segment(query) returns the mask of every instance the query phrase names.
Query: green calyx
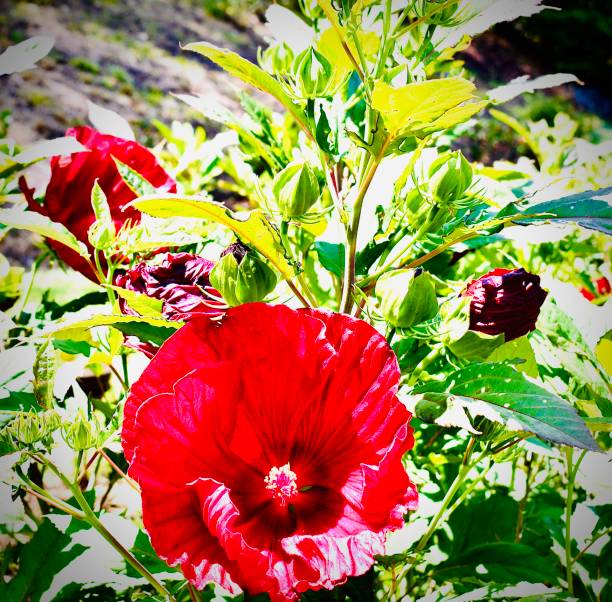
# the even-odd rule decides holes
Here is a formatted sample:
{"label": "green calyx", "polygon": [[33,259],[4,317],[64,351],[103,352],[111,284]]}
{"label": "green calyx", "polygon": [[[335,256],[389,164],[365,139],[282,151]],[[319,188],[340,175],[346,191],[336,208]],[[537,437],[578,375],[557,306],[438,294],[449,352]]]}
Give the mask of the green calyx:
{"label": "green calyx", "polygon": [[275,288],[277,281],[276,273],[254,252],[240,243],[235,243],[226,249],[210,274],[210,282],[221,294],[229,306],[237,306],[245,303],[262,301]]}
{"label": "green calyx", "polygon": [[438,313],[438,303],[433,279],[430,274],[418,269],[400,269],[384,274],[377,283],[375,292],[379,302],[380,312],[388,323],[394,328],[407,328],[433,318]]}
{"label": "green calyx", "polygon": [[317,177],[313,169],[306,163],[291,163],[275,176],[273,187],[273,192],[282,217],[285,221],[302,216],[316,203],[320,195],[320,189]]}

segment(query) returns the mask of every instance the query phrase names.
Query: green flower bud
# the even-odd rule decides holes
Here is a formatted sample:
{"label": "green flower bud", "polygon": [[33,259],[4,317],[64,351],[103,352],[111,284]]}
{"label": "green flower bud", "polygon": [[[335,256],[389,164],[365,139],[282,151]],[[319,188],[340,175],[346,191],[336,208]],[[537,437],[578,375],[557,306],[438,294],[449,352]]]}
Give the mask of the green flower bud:
{"label": "green flower bud", "polygon": [[462,198],[465,193],[471,185],[473,173],[471,165],[459,150],[455,152],[446,153],[437,158],[430,167],[429,172],[429,190],[438,203],[443,204],[451,203]]}
{"label": "green flower bud", "polygon": [[291,72],[295,58],[292,50],[284,41],[282,43],[270,46],[264,50],[258,49],[258,61],[262,68],[271,73],[280,75],[284,75]]}
{"label": "green flower bud", "polygon": [[97,447],[101,426],[97,418],[93,417],[89,419],[82,410],[79,410],[74,421],[63,425],[63,435],[64,439],[69,446],[76,451],[80,451],[92,448]]}
{"label": "green flower bud", "polygon": [[375,292],[380,304],[380,311],[387,322],[394,327],[407,328],[435,317],[438,311],[438,305],[433,278],[430,274],[418,269],[401,269],[392,271],[381,276],[376,285]]}
{"label": "green flower bud", "polygon": [[223,251],[220,259],[210,273],[210,282],[221,294],[229,306],[237,306],[245,303],[261,301],[275,288],[277,281],[276,273],[254,252],[240,242],[236,242]]}
{"label": "green flower bud", "polygon": [[303,98],[317,98],[329,96],[333,94],[335,85],[334,69],[332,65],[325,56],[311,47],[307,49],[296,57],[294,64],[294,72],[300,93]]}
{"label": "green flower bud", "polygon": [[287,221],[305,214],[314,204],[318,200],[320,193],[319,183],[315,173],[307,163],[292,163],[276,175],[273,184],[273,192],[282,215],[283,220]]}
{"label": "green flower bud", "polygon": [[28,412],[20,412],[16,417],[7,427],[7,433],[15,440],[26,445],[30,445],[43,439],[49,435],[60,426],[61,421],[59,415],[54,411],[40,412],[42,413]]}

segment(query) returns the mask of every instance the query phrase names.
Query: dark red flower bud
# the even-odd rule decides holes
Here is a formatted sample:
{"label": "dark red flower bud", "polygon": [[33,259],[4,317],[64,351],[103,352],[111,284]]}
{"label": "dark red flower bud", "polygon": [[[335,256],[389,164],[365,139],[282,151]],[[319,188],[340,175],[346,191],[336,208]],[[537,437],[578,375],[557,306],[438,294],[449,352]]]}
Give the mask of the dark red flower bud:
{"label": "dark red flower bud", "polygon": [[[163,301],[162,315],[169,320],[182,320],[187,321],[197,316],[203,316],[211,318],[222,316],[226,307],[220,295],[210,284],[209,275],[215,263],[197,255],[186,253],[168,253],[163,256],[161,261],[154,264],[142,262],[132,269],[117,275],[115,285]],[[123,298],[119,300],[121,312],[128,315],[138,315]]]}
{"label": "dark red flower bud", "polygon": [[609,281],[605,276],[596,280],[595,284],[596,284],[597,291],[599,295],[607,295],[611,293],[612,289]]}
{"label": "dark red flower bud", "polygon": [[[66,135],[74,137],[89,150],[62,157],[56,156],[51,159],[51,177],[47,188],[43,205],[39,205],[34,198],[33,192],[23,177],[19,181],[20,187],[28,202],[30,210],[36,211],[63,225],[92,251],[88,238],[88,230],[95,218],[91,203],[91,193],[96,178],[106,196],[117,231],[129,220],[134,223],[140,220],[140,212],[126,205],[137,197],[122,178],[113,157],[130,167],[160,191],[176,192],[176,184],[160,165],[150,151],[136,142],[100,133],[89,127],[67,129]],[[54,241],[48,242],[63,262],[93,280],[97,280],[87,261],[70,249]]]}
{"label": "dark red flower bud", "polygon": [[246,246],[239,242],[236,242],[231,244],[221,252],[220,257],[223,257],[231,253],[239,266],[249,250]]}
{"label": "dark red flower bud", "polygon": [[471,282],[463,294],[472,298],[470,306],[470,329],[490,335],[504,334],[507,342],[534,330],[541,306],[548,293],[541,288],[539,276],[526,272],[523,268],[512,270],[498,268]]}

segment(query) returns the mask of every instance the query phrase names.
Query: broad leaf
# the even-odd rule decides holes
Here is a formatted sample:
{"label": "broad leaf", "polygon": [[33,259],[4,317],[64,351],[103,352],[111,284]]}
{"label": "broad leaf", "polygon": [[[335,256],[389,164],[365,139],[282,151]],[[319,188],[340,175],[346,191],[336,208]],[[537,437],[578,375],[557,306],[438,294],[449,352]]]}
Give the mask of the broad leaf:
{"label": "broad leaf", "polygon": [[526,581],[532,583],[556,583],[558,578],[556,567],[548,558],[544,558],[534,549],[526,545],[508,542],[485,543],[471,548],[463,553],[453,557],[437,566],[434,572],[434,578],[441,580],[470,577],[486,582],[512,584]]}
{"label": "broad leaf", "polygon": [[114,111],[102,107],[88,100],[88,117],[93,126],[99,131],[104,134],[111,135],[128,140],[135,140],[135,136],[131,127],[127,121]]}
{"label": "broad leaf", "polygon": [[63,244],[76,252],[84,258],[89,258],[89,254],[85,245],[81,242],[61,224],[54,222],[45,216],[33,211],[23,211],[15,209],[0,209],[0,224],[4,225],[10,228],[22,229],[30,231]]}
{"label": "broad leaf", "polygon": [[339,277],[342,277],[344,269],[345,253],[345,249],[343,245],[335,243],[331,243],[323,241],[317,241],[312,245],[312,249],[316,251],[320,262],[323,267],[330,272]]}
{"label": "broad leaf", "polygon": [[424,420],[435,422],[443,426],[458,426],[474,432],[466,413],[483,416],[488,419],[504,425],[508,430],[530,432],[545,440],[564,445],[599,451],[599,448],[582,420],[572,406],[562,399],[529,380],[522,374],[510,366],[503,364],[474,364],[454,372],[445,381],[428,383],[413,390],[418,397],[417,415]]}
{"label": "broad leaf", "polygon": [[457,77],[446,78],[413,83],[399,88],[395,88],[380,80],[375,83],[372,95],[372,107],[381,113],[386,127],[392,136],[406,136],[413,135],[420,136],[451,127],[465,121],[485,107],[486,102],[473,102],[475,87],[470,81]]}
{"label": "broad leaf", "polygon": [[40,141],[29,146],[19,153],[10,159],[16,163],[25,164],[34,162],[41,159],[56,156],[64,156],[80,152],[88,152],[88,149],[81,144],[75,137],[69,136],[66,136],[48,140]]}
{"label": "broad leaf", "polygon": [[44,519],[31,540],[21,548],[19,556],[19,572],[7,583],[3,581],[0,585],[0,597],[4,600],[10,601],[27,600],[34,602],[40,600],[43,594],[48,591],[54,576],[86,550],[85,546],[79,544],[71,545],[71,537],[59,531],[48,519]]}
{"label": "broad leaf", "polygon": [[114,161],[121,176],[128,187],[138,196],[150,195],[156,193],[156,188],[147,180],[143,176],[126,164],[122,162],[115,157],[113,157]]}
{"label": "broad leaf", "polygon": [[125,300],[130,307],[132,309],[140,315],[150,317],[161,317],[163,305],[163,301],[141,293],[116,286],[110,287],[116,292],[118,296]]}
{"label": "broad leaf", "polygon": [[516,204],[510,204],[499,213],[498,217],[506,217],[516,215],[513,219],[514,223],[525,224],[531,224],[543,221],[549,223],[575,223],[585,228],[595,230],[612,235],[612,187],[594,191],[589,191],[550,201],[547,201],[524,207]]}
{"label": "broad leaf", "polygon": [[270,261],[286,279],[292,280],[294,274],[294,268],[286,257],[278,233],[259,210],[254,210],[248,213],[235,213],[220,204],[195,197],[183,197],[176,195],[153,195],[137,199],[132,204],[142,212],[152,216],[165,218],[175,216],[205,219],[219,223],[231,229],[243,242],[252,246]]}

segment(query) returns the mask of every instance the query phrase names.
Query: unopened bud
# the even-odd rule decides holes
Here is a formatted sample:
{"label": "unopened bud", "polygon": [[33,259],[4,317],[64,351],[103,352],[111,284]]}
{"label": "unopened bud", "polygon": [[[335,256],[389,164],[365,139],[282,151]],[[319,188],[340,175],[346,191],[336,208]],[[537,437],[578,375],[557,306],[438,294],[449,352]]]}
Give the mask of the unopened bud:
{"label": "unopened bud", "polygon": [[76,417],[73,422],[63,424],[63,435],[64,439],[69,446],[76,451],[80,451],[96,447],[100,431],[100,422],[93,416],[90,420],[81,409],[79,410]]}
{"label": "unopened bud", "polygon": [[419,269],[399,269],[385,274],[378,280],[375,291],[376,295],[379,300],[381,314],[392,327],[407,328],[435,317],[438,311],[438,304],[435,289],[435,284],[430,274]]}
{"label": "unopened bud", "polygon": [[261,301],[275,288],[277,281],[276,273],[253,251],[241,243],[236,242],[223,251],[219,260],[211,272],[210,277],[211,284],[219,291],[226,302],[231,306],[237,306],[245,303]]}
{"label": "unopened bud", "polygon": [[320,191],[318,180],[314,171],[307,163],[291,163],[275,177],[273,185],[273,192],[284,221],[304,215],[315,204],[319,197]]}
{"label": "unopened bud", "polygon": [[441,204],[451,203],[462,198],[470,186],[472,181],[473,171],[471,166],[460,151],[446,153],[437,158],[430,167],[429,172],[429,190],[436,201]]}
{"label": "unopened bud", "polygon": [[56,411],[37,412],[20,412],[7,428],[7,433],[15,440],[28,446],[45,438],[60,426],[60,418]]}

